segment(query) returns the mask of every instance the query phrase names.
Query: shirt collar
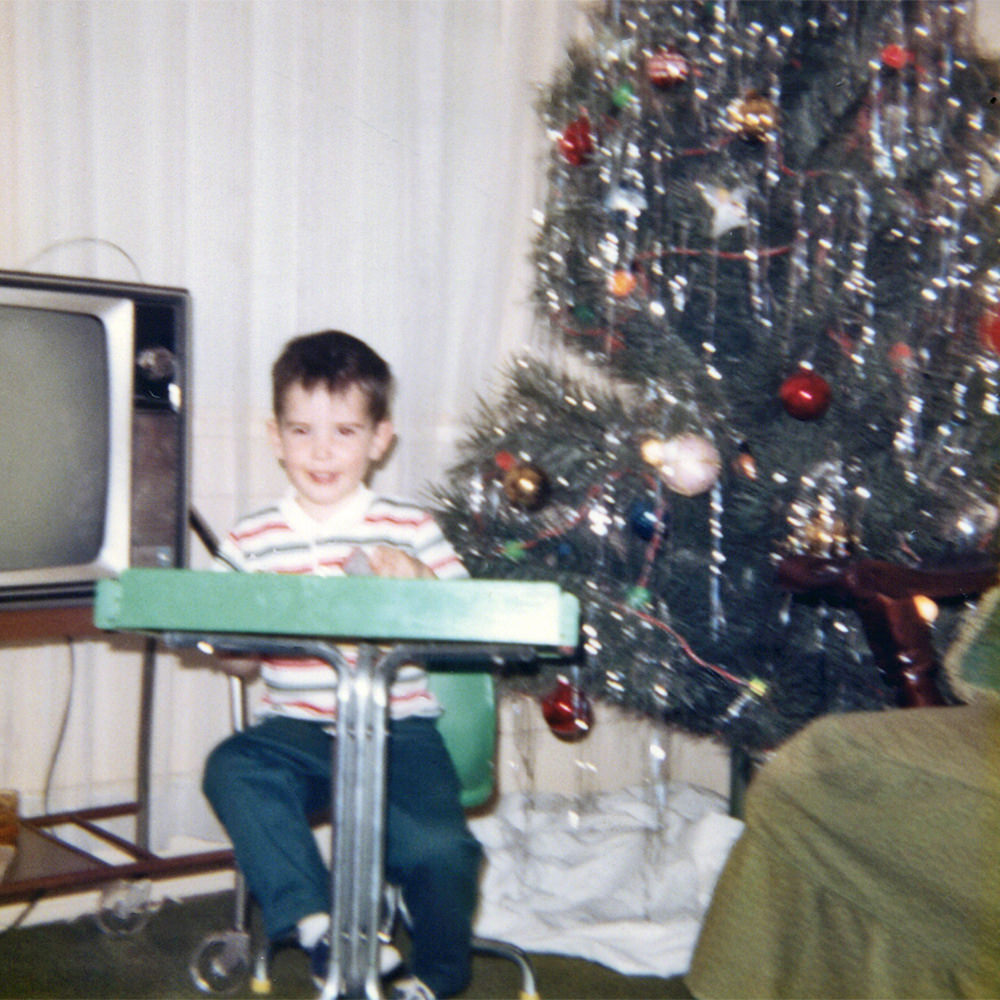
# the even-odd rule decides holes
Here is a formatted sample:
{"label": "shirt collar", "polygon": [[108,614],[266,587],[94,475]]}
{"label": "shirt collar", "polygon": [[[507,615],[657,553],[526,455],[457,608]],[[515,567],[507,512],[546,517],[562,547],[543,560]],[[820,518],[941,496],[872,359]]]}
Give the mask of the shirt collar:
{"label": "shirt collar", "polygon": [[355,525],[366,515],[374,494],[368,487],[362,484],[352,493],[343,499],[324,520],[320,521],[307,514],[297,501],[294,490],[290,488],[279,502],[279,507],[288,524],[298,533],[311,537],[316,537],[322,534],[335,533],[340,528]]}

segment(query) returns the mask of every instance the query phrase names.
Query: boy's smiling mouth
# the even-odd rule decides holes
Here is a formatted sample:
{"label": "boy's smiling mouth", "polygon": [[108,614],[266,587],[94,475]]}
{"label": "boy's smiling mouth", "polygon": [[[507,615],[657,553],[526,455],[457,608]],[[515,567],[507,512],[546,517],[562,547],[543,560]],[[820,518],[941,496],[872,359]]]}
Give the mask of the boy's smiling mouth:
{"label": "boy's smiling mouth", "polygon": [[312,481],[319,485],[332,485],[339,477],[339,473],[333,472],[322,472],[312,471],[307,473]]}

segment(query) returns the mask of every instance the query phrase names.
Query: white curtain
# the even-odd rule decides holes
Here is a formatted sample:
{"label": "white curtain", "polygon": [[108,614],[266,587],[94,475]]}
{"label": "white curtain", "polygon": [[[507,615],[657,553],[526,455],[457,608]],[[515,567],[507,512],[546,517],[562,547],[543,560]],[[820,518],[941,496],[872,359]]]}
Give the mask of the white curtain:
{"label": "white curtain", "polygon": [[[400,444],[378,487],[415,496],[446,469],[462,425],[505,357],[530,335],[531,213],[542,197],[544,136],[533,108],[538,86],[548,81],[580,14],[567,0],[0,0],[0,267],[186,286],[194,298],[191,383],[193,501],[218,530],[283,486],[264,443],[269,365],[283,342],[296,333],[333,326],[361,335],[386,356],[400,377],[396,413]],[[0,648],[0,786],[20,789],[26,814],[38,811],[48,778],[50,809],[96,804],[131,795],[140,659],[135,646],[88,642]],[[155,717],[153,846],[160,850],[172,834],[211,835],[216,830],[197,789],[201,764],[209,748],[229,729],[226,686],[221,677],[165,657],[159,663]],[[193,542],[193,565],[206,560]]]}

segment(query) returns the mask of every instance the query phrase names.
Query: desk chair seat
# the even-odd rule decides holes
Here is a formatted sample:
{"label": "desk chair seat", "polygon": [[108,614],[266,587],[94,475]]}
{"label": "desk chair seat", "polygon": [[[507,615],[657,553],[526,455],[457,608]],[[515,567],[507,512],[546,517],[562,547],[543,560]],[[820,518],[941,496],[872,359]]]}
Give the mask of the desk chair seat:
{"label": "desk chair seat", "polygon": [[[495,685],[491,674],[482,672],[459,673],[438,671],[429,673],[429,686],[444,709],[437,725],[457,771],[461,786],[461,804],[468,811],[485,805],[494,794],[497,721]],[[251,962],[252,946],[248,926],[248,897],[244,880],[237,870],[234,929],[205,937],[196,950],[189,965],[192,982],[203,992],[224,995],[238,990],[252,970],[251,986],[254,993],[263,995],[271,992],[270,967],[275,944],[267,941],[258,949]],[[517,965],[521,980],[519,1000],[532,1000],[538,996],[533,967],[527,954],[514,945],[493,939],[473,937],[472,952],[508,959]],[[406,925],[408,919],[398,887],[386,886],[387,913],[382,934],[389,941],[399,919]],[[247,699],[246,682],[242,677],[230,677],[235,727],[241,730],[245,724]]]}
{"label": "desk chair seat", "polygon": [[428,673],[428,686],[445,710],[436,723],[457,771],[461,786],[461,803],[466,810],[477,808],[489,802],[495,787],[495,757],[497,734],[497,721],[495,689],[492,675],[480,672],[466,673],[440,672]]}

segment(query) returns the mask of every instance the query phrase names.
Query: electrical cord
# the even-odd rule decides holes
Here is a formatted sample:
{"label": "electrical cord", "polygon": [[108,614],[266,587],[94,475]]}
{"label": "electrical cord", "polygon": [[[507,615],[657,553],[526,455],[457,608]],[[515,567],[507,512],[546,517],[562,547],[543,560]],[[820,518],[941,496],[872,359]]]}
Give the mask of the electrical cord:
{"label": "electrical cord", "polygon": [[137,282],[143,283],[143,279],[141,271],[137,263],[126,250],[119,245],[111,241],[97,237],[84,236],[59,240],[51,243],[21,265],[20,270],[28,271],[52,251],[77,245],[90,244],[109,248],[121,254],[129,264],[135,273]]}
{"label": "electrical cord", "polygon": [[69,655],[69,679],[64,707],[57,737],[49,762],[43,787],[43,813],[49,813],[51,788],[54,774],[62,749],[68,725],[72,704],[76,670],[76,647],[72,638],[67,637],[67,644]]}

